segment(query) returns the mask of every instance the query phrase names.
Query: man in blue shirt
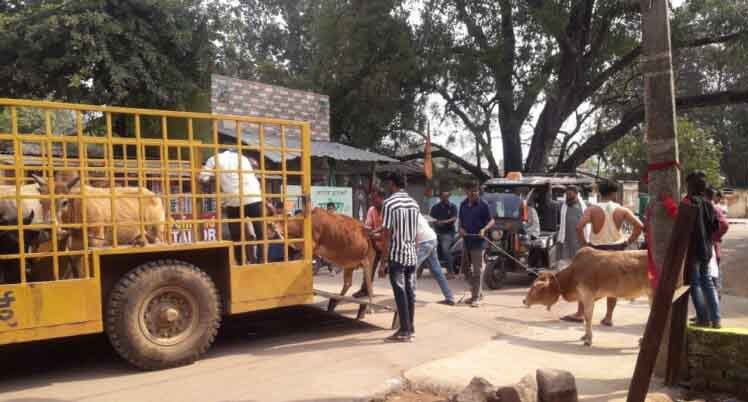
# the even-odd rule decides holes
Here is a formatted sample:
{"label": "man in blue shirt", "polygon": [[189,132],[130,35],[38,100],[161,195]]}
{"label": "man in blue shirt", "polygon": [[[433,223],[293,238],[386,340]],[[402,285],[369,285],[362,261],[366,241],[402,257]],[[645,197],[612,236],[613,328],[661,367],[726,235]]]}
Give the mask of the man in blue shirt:
{"label": "man in blue shirt", "polygon": [[430,211],[430,216],[436,220],[434,227],[437,235],[439,247],[447,263],[448,278],[457,273],[454,262],[454,259],[450,251],[450,247],[454,241],[455,233],[455,223],[457,219],[458,211],[456,206],[449,201],[450,193],[443,191],[440,195],[440,202],[434,205]]}
{"label": "man in blue shirt", "polygon": [[459,221],[460,233],[464,238],[463,246],[472,268],[471,281],[471,289],[472,297],[467,301],[473,307],[479,307],[482,296],[482,280],[484,264],[484,255],[485,241],[484,237],[487,230],[493,226],[494,220],[486,202],[479,198],[479,186],[477,184],[466,187],[467,199],[461,203],[459,213]]}

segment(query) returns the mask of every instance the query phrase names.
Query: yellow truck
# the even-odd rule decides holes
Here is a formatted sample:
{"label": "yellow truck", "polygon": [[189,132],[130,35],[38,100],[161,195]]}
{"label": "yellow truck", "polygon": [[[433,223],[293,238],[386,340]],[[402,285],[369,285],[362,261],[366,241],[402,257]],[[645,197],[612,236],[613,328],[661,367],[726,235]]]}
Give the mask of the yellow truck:
{"label": "yellow truck", "polygon": [[[309,123],[229,115],[165,111],[7,99],[0,100],[0,345],[106,332],[114,348],[127,361],[142,369],[157,369],[191,363],[209,350],[223,316],[313,302],[310,209],[301,207],[309,195],[311,176]],[[285,239],[283,228],[292,220],[304,220],[304,238]],[[238,166],[232,169],[216,162],[224,152],[234,152]],[[259,194],[243,188],[257,179]],[[264,156],[269,152],[282,155],[278,164]],[[229,183],[238,183],[238,188],[225,188]],[[289,193],[289,185],[301,192]]]}

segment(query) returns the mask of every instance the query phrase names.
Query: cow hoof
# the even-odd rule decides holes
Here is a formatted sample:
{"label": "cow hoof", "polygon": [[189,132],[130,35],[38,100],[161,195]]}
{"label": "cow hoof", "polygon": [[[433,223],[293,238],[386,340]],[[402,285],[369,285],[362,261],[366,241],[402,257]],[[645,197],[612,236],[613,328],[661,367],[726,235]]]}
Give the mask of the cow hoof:
{"label": "cow hoof", "polygon": [[584,346],[591,347],[592,345],[592,341],[590,340],[584,340]]}

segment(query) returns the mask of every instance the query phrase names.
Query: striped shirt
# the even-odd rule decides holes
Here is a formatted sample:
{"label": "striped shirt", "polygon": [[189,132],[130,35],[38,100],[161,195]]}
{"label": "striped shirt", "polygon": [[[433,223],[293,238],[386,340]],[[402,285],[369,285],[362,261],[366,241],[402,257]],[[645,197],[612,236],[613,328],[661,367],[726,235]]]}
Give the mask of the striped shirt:
{"label": "striped shirt", "polygon": [[404,190],[393,194],[384,201],[382,212],[383,218],[383,227],[391,232],[391,237],[389,253],[389,260],[407,266],[415,266],[417,261],[416,246],[416,237],[418,226],[418,218],[420,214],[420,209],[418,205]]}

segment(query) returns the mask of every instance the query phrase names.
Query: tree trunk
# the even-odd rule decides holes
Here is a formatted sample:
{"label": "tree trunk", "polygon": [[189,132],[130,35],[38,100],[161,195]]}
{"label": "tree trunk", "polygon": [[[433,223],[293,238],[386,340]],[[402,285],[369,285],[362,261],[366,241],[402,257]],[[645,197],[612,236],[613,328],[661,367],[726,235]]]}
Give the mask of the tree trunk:
{"label": "tree trunk", "polygon": [[503,157],[504,173],[515,171],[523,171],[523,160],[521,139],[520,134],[521,124],[514,124],[508,121],[509,117],[508,116],[501,119],[501,133],[503,153]]}
{"label": "tree trunk", "polygon": [[530,149],[525,166],[525,171],[542,173],[546,172],[548,157],[553,147],[557,135],[563,124],[565,117],[559,115],[559,106],[553,104],[547,103],[539,119],[535,128]]}
{"label": "tree trunk", "polygon": [[[642,42],[643,53],[642,68],[644,72],[644,94],[648,160],[649,164],[678,163],[678,146],[675,113],[675,102],[670,34],[668,2],[664,0],[641,0],[642,16]],[[669,196],[676,200],[680,199],[679,178],[679,170],[674,165],[667,168],[649,172],[649,193],[652,197],[654,207],[648,229],[652,231],[651,236],[652,240],[651,249],[654,260],[658,269],[662,269],[667,249],[670,243],[674,220],[668,216],[662,201],[664,197]],[[669,346],[670,325],[666,325],[655,370],[656,375],[664,377]],[[676,320],[685,327],[685,317],[672,316],[668,319]],[[676,286],[683,285],[680,279]]]}

